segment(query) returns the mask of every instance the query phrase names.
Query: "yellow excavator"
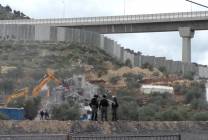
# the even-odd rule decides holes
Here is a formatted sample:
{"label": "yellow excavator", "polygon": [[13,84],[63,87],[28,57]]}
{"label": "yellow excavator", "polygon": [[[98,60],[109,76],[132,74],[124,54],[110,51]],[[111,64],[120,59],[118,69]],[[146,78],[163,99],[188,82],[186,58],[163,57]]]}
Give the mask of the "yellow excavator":
{"label": "yellow excavator", "polygon": [[[42,89],[50,80],[54,80],[57,85],[60,85],[61,83],[61,81],[56,78],[54,74],[54,71],[50,69],[48,69],[46,74],[44,76],[40,81],[38,85],[34,88],[32,92],[32,96],[35,97],[39,96],[40,93]],[[15,91],[10,95],[6,97],[6,101],[5,106],[8,105],[9,102],[17,98],[22,97],[27,97],[29,92],[28,88],[27,87],[16,91]],[[47,95],[48,96],[50,96],[48,92]]]}
{"label": "yellow excavator", "polygon": [[61,84],[61,81],[56,78],[53,71],[49,69],[48,69],[46,74],[44,75],[43,79],[41,79],[38,85],[34,88],[32,92],[32,96],[35,97],[39,95],[40,93],[40,92],[45,85],[51,80],[55,81],[56,84],[59,85]]}
{"label": "yellow excavator", "polygon": [[22,97],[27,97],[28,95],[28,90],[29,92],[28,88],[24,88],[22,89],[14,91],[11,95],[10,95],[6,97],[6,104],[4,105],[8,105],[9,102],[17,98]]}

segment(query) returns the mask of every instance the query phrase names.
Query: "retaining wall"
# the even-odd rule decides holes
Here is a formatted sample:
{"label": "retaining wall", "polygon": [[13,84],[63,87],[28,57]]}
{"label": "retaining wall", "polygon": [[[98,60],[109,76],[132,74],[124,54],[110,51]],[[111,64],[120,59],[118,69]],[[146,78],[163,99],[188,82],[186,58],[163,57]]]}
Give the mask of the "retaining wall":
{"label": "retaining wall", "polygon": [[183,73],[191,71],[201,76],[198,77],[208,77],[208,72],[208,68],[204,66],[200,66],[200,71],[198,65],[196,64],[183,63],[179,61],[166,60],[166,58],[164,57],[145,56],[128,49],[124,49],[121,45],[111,39],[97,33],[76,29],[72,29],[65,27],[56,27],[44,25],[0,25],[0,40],[15,40],[20,41],[18,40],[37,41],[64,41],[82,43],[94,47],[98,47],[104,51],[111,56],[124,63],[129,59],[133,66],[138,66],[140,67],[146,63],[150,64],[157,68],[165,67],[169,73]]}

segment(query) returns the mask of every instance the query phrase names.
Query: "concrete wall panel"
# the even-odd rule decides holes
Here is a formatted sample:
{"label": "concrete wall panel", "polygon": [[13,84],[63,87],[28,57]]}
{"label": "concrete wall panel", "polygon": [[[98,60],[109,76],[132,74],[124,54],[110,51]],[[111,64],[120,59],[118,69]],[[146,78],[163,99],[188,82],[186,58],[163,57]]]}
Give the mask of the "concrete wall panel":
{"label": "concrete wall panel", "polygon": [[50,39],[50,26],[44,25],[35,25],[35,40],[44,41],[49,41]]}
{"label": "concrete wall panel", "polygon": [[124,50],[123,60],[125,60],[123,62],[125,63],[127,59],[128,61],[128,58],[131,62],[132,66],[134,66],[134,54],[128,51],[129,50]]}
{"label": "concrete wall panel", "polygon": [[55,27],[50,27],[50,41],[57,41],[57,28]]}
{"label": "concrete wall panel", "polygon": [[66,29],[61,27],[58,27],[57,30],[57,41],[65,41],[65,35]]}

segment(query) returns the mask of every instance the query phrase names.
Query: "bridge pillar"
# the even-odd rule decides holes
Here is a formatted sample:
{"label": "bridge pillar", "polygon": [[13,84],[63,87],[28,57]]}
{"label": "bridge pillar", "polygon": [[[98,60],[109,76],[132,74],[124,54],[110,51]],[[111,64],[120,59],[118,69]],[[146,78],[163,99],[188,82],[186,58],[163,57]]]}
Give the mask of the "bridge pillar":
{"label": "bridge pillar", "polygon": [[182,62],[191,63],[191,38],[195,37],[194,36],[194,30],[193,30],[189,27],[179,27],[179,33],[182,38]]}

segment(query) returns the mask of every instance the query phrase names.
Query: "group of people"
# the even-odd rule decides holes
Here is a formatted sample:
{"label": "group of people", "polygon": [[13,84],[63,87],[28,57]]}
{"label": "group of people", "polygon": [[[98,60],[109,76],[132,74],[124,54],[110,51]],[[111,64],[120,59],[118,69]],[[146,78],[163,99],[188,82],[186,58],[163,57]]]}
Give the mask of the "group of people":
{"label": "group of people", "polygon": [[49,118],[49,114],[47,110],[43,111],[42,109],[40,112],[40,120],[45,120],[43,119],[48,120]]}
{"label": "group of people", "polygon": [[98,99],[98,95],[94,95],[94,96],[91,100],[90,104],[89,104],[92,110],[91,119],[93,121],[97,121],[98,114],[98,110],[102,111],[101,112],[101,121],[108,121],[108,116],[107,118],[108,112],[108,108],[110,105],[111,102],[112,116],[112,121],[117,121],[118,117],[117,119],[117,110],[119,105],[118,104],[117,99],[114,95],[113,98],[113,100],[108,100],[106,96],[107,95],[103,95],[102,99],[99,102]]}

